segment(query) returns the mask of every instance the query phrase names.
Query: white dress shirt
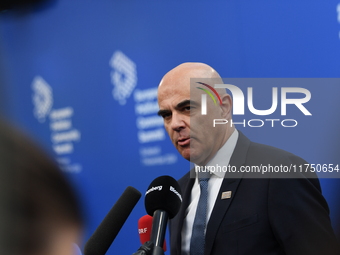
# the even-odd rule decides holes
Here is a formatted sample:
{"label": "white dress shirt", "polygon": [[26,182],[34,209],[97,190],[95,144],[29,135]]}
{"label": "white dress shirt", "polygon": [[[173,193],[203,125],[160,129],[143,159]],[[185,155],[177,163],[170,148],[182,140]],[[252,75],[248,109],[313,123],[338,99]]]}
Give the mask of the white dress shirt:
{"label": "white dress shirt", "polygon": [[[200,187],[197,176],[195,182],[192,188],[191,195],[191,200],[185,214],[182,231],[182,255],[190,254],[190,243],[195,215],[198,202],[200,195]],[[238,132],[235,128],[235,130],[226,142],[215,155],[207,164],[206,167],[219,165],[220,166],[228,166],[232,154],[235,148],[238,138]],[[208,223],[211,214],[219,191],[224,178],[225,173],[216,171],[212,174],[208,184],[208,194],[207,217],[206,222]]]}

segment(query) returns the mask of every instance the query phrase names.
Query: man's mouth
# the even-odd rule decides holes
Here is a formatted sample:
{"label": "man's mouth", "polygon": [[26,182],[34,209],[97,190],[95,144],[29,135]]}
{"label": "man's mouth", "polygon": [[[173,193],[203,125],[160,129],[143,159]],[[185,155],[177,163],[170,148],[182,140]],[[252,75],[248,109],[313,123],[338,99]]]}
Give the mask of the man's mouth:
{"label": "man's mouth", "polygon": [[180,138],[182,139],[178,139],[178,145],[181,146],[186,146],[190,144],[190,138]]}

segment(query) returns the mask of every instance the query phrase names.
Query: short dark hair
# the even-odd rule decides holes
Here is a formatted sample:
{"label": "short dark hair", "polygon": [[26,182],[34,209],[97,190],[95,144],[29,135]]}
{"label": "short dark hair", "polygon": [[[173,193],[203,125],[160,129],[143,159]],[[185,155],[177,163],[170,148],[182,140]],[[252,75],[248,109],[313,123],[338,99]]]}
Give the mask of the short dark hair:
{"label": "short dark hair", "polygon": [[79,201],[74,191],[66,178],[61,171],[56,162],[25,134],[2,120],[0,120],[0,253],[5,250],[7,254],[31,254],[40,252],[45,248],[44,245],[48,245],[49,237],[52,233],[54,227],[67,226],[75,226],[81,228],[83,221]]}

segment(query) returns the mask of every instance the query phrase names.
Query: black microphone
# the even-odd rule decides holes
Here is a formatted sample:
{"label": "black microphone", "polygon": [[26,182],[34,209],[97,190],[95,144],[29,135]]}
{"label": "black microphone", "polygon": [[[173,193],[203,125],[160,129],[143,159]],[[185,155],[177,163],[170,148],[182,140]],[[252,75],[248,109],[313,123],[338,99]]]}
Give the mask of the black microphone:
{"label": "black microphone", "polygon": [[126,220],[141,197],[141,193],[133,187],[129,186],[125,190],[121,196],[108,213],[92,235],[87,242],[84,249],[84,255],[104,255],[116,237]]}
{"label": "black microphone", "polygon": [[150,240],[154,245],[152,255],[160,255],[165,253],[162,248],[164,242],[167,222],[169,218],[173,218],[178,212],[182,203],[181,190],[177,181],[173,178],[169,176],[160,176],[151,182],[146,192],[145,197],[145,207],[148,214],[153,217],[151,236]]}

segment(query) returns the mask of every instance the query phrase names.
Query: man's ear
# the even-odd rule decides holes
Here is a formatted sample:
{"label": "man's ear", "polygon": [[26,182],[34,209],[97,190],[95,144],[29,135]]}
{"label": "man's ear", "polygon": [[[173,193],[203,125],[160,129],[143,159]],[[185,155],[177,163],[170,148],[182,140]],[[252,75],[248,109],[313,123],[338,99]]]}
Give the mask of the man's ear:
{"label": "man's ear", "polygon": [[223,94],[225,95],[221,96],[222,106],[221,104],[222,113],[222,117],[226,119],[231,119],[232,113],[232,99],[230,95],[228,94]]}

